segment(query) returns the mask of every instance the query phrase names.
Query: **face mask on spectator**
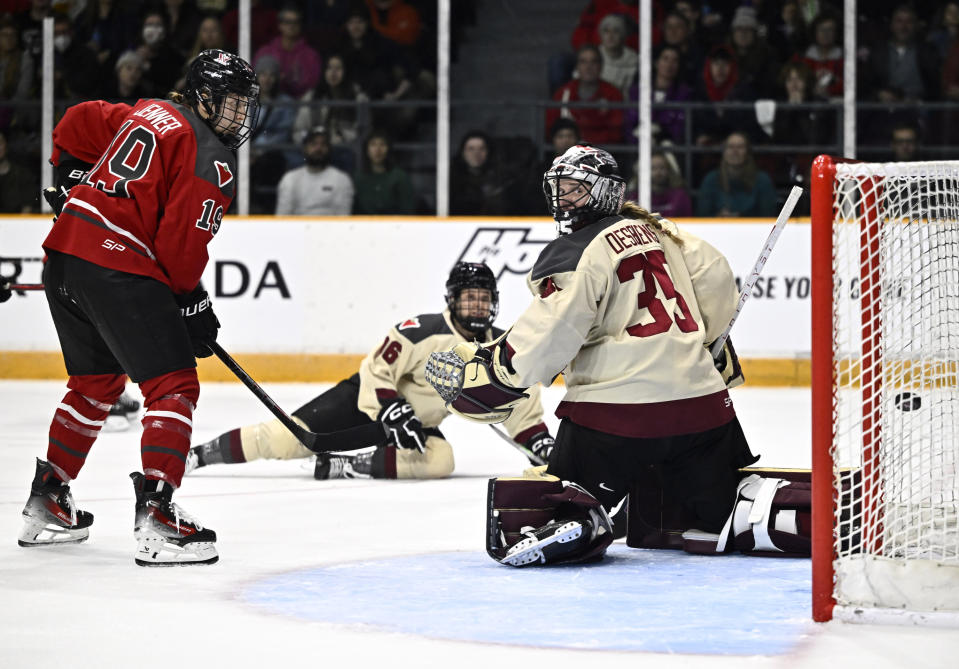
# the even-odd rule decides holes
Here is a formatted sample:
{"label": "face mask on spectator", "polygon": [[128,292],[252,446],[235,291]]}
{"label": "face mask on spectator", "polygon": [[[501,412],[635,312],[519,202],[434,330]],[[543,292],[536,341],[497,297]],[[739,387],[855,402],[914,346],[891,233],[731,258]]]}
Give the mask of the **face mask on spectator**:
{"label": "face mask on spectator", "polygon": [[143,28],[142,35],[144,42],[149,45],[154,45],[160,42],[164,36],[164,28],[161,26],[156,26],[148,25]]}
{"label": "face mask on spectator", "polygon": [[61,52],[65,52],[70,45],[71,39],[69,35],[57,35],[53,40],[56,51]]}

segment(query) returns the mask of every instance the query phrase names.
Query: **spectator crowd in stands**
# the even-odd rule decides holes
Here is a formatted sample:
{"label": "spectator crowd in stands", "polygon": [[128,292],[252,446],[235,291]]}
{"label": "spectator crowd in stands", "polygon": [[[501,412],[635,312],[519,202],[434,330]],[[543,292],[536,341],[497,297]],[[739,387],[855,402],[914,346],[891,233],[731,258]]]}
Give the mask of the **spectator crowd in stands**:
{"label": "spectator crowd in stands", "polygon": [[[252,0],[251,23],[252,60],[263,92],[260,120],[251,148],[254,175],[251,202],[252,213],[352,213],[354,198],[352,178],[363,173],[364,193],[357,193],[357,202],[380,213],[415,213],[421,202],[410,191],[409,176],[398,167],[393,141],[415,141],[422,127],[421,102],[435,98],[435,0]],[[92,99],[134,104],[139,98],[162,97],[184,85],[186,72],[196,55],[207,48],[238,49],[238,0],[3,0],[0,6],[0,208],[7,212],[39,211],[40,122],[42,21],[53,17],[55,123],[70,104]],[[323,203],[315,191],[307,201],[288,201],[301,191],[293,186],[311,182],[321,175],[325,187],[343,188]],[[397,197],[396,203],[370,193],[384,188]],[[393,102],[397,105],[362,108],[360,102]],[[365,141],[367,134],[377,138],[373,150]]]}
{"label": "spectator crowd in stands", "polygon": [[[792,184],[807,180],[810,161],[820,152],[841,153],[841,117],[837,108],[844,91],[842,0],[760,2],[756,0],[653,0],[652,25],[652,128],[655,147],[649,175],[632,175],[635,192],[640,177],[651,181],[652,208],[673,216],[767,216]],[[417,189],[405,143],[421,147],[434,141],[432,101],[436,94],[436,0],[252,0],[251,45],[264,105],[252,144],[252,213],[427,214],[431,181]],[[204,48],[238,48],[238,0],[0,0],[0,209],[7,212],[37,211],[40,117],[42,19],[53,16],[55,121],[70,104],[90,98],[132,103],[142,97],[161,97],[181,86],[191,60]],[[540,177],[550,160],[572,142],[587,141],[609,147],[624,166],[636,165],[639,1],[635,0],[584,0],[578,22],[569,26],[569,50],[541,63],[526,63],[531,82],[548,80],[549,96],[529,101],[545,111],[528,137],[496,137],[480,126],[451,139],[458,148],[450,166],[450,213],[458,215],[543,215]],[[920,145],[959,144],[959,126],[954,109],[925,109],[919,102],[959,102],[959,1],[931,3],[873,0],[859,4],[857,23],[857,98],[873,105],[857,114],[858,138],[884,147],[860,158],[885,160],[920,154]],[[462,37],[462,25],[476,20],[478,0],[453,0],[453,58],[471,47]]]}

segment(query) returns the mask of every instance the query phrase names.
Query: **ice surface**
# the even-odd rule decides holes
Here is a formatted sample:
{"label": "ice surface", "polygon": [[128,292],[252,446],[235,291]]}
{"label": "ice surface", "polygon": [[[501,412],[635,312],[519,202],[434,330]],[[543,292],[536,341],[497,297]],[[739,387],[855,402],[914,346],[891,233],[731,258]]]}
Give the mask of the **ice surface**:
{"label": "ice surface", "polygon": [[[518,473],[526,461],[487,428],[450,418],[442,427],[453,444],[458,467],[451,478],[438,481],[313,481],[308,461],[264,462],[205,468],[187,479],[175,498],[186,510],[217,531],[221,562],[206,568],[145,569],[133,565],[133,490],[127,474],[139,467],[139,430],[101,435],[73,489],[80,506],[96,515],[89,542],[75,546],[23,549],[15,541],[37,455],[44,456],[47,427],[64,387],[60,382],[0,381],[0,542],[0,667],[123,667],[162,664],[173,667],[348,666],[481,666],[492,662],[595,661],[606,667],[742,667],[746,654],[749,667],[955,667],[959,651],[959,631],[812,623],[808,617],[808,561],[737,558],[708,559],[663,552],[637,551],[616,543],[605,565],[551,570],[517,570],[495,565],[483,552],[485,489],[488,476]],[[798,467],[809,465],[809,390],[740,388],[732,393],[752,450],[764,454],[758,465]],[[270,417],[240,384],[205,384],[195,418],[195,441],[207,440],[230,428]],[[265,388],[290,411],[326,387],[320,385],[278,384]],[[550,408],[559,401],[562,389],[548,389],[543,397]]]}

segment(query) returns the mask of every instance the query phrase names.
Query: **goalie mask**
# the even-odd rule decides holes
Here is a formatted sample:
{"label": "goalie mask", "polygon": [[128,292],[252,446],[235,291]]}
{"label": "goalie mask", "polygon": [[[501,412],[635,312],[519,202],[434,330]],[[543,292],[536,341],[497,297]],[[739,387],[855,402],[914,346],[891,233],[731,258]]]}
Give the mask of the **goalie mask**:
{"label": "goalie mask", "polygon": [[[446,284],[446,299],[453,321],[462,328],[475,336],[482,336],[491,326],[498,312],[499,301],[495,275],[485,263],[477,263],[457,262],[451,271]],[[462,292],[469,288],[487,289],[490,294],[489,308],[482,315],[472,310],[465,315],[460,313],[459,305]]]}
{"label": "goalie mask", "polygon": [[236,150],[250,137],[256,125],[259,108],[259,90],[253,69],[244,59],[223,50],[211,49],[200,53],[191,64],[186,78],[185,97],[191,107],[217,135],[223,144],[230,150]]}
{"label": "goalie mask", "polygon": [[570,148],[563,154],[555,159],[544,177],[543,186],[548,208],[557,224],[558,235],[568,234],[608,216],[618,214],[625,200],[626,183],[618,173],[618,165],[610,153],[602,149],[585,144],[579,144]]}

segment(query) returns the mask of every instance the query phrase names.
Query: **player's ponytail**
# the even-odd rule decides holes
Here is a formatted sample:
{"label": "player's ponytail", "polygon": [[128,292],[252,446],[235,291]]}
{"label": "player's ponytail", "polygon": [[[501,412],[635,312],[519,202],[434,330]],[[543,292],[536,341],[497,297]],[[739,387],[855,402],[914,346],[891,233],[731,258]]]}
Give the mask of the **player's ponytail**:
{"label": "player's ponytail", "polygon": [[670,221],[668,225],[663,224],[665,219],[648,211],[632,201],[626,200],[620,209],[619,214],[630,219],[640,220],[653,227],[659,232],[672,240],[676,243],[682,245],[682,241],[676,233],[676,226]]}

